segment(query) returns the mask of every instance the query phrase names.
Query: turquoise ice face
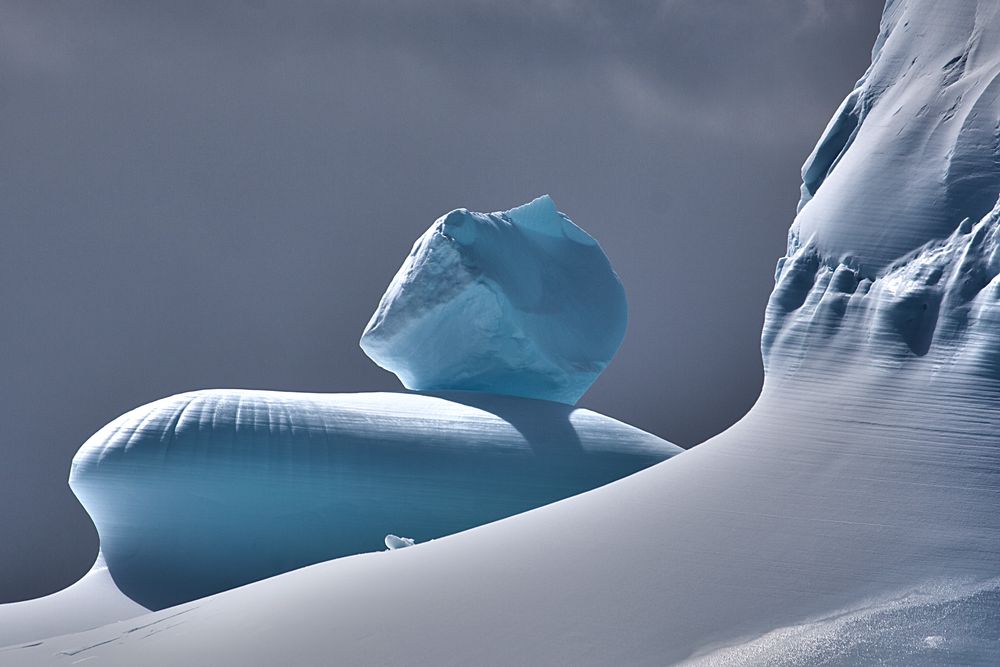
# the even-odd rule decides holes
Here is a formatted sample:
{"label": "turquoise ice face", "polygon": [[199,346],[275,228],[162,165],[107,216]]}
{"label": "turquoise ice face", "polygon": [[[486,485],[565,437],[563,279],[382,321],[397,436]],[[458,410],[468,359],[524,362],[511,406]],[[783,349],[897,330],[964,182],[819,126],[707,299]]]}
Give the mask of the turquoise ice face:
{"label": "turquoise ice face", "polygon": [[318,394],[240,390],[209,390],[176,395],[138,408],[108,424],[85,443],[74,459],[70,485],[98,527],[102,553],[117,586],[132,599],[150,608],[167,607],[328,559],[386,549],[386,535],[400,535],[423,542],[513,515],[600,486],[675,455],[682,450],[660,438],[597,413],[552,402],[477,393],[428,395],[402,393]]}
{"label": "turquoise ice face", "polygon": [[571,407],[611,360],[624,335],[628,311],[622,286],[597,242],[558,211],[547,195],[509,212],[486,214],[457,210],[439,219],[419,240],[383,298],[361,341],[366,353],[422,394],[307,394],[241,390],[212,390],[178,395],[138,408],[106,426],[85,444],[75,458],[70,483],[98,527],[102,554],[117,585],[131,598],[153,609],[177,604],[320,561],[404,544],[400,534],[421,542],[481,525],[595,488],[675,455],[680,449],[656,437],[601,415]]}
{"label": "turquoise ice face", "polygon": [[439,219],[419,239],[390,284],[362,336],[361,347],[379,365],[396,374],[406,388],[418,390],[468,390],[535,398],[574,404],[607,366],[620,345],[627,325],[627,305],[623,287],[598,242],[560,213],[547,195],[509,211],[486,214],[457,209]]}

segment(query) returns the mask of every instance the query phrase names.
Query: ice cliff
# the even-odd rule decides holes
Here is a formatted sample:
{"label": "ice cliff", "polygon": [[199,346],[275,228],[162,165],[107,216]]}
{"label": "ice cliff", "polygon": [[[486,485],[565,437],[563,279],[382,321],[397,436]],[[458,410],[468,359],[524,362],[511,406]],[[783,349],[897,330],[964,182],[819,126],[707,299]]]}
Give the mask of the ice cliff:
{"label": "ice cliff", "polygon": [[627,309],[623,287],[597,242],[560,212],[547,195],[508,211],[487,214],[458,209],[440,218],[421,236],[388,288],[361,339],[361,346],[377,364],[397,374],[406,388],[420,390],[472,390],[550,400],[574,404],[602,372],[621,344],[626,329]]}

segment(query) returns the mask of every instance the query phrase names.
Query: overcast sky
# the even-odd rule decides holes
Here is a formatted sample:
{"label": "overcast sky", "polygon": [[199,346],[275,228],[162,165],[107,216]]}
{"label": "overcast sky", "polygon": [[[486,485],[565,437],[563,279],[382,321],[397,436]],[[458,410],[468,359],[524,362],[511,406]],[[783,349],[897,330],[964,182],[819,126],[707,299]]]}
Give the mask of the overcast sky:
{"label": "overcast sky", "polygon": [[45,2],[0,0],[0,303],[0,408],[5,425],[0,468],[0,602],[36,596],[64,587],[87,570],[97,550],[97,533],[66,485],[70,459],[88,435],[130,407],[193,388],[234,387],[321,391],[395,390],[397,380],[368,361],[356,343],[382,292],[416,237],[438,216],[458,206],[487,211],[509,208],[544,193],[601,242],[625,284],[630,303],[630,329],[618,356],[581,403],[688,447],[728,427],[750,407],[762,381],[758,336],[773,274],[798,197],[799,168],[833,111],[868,63],[881,9],[880,0],[396,1]]}

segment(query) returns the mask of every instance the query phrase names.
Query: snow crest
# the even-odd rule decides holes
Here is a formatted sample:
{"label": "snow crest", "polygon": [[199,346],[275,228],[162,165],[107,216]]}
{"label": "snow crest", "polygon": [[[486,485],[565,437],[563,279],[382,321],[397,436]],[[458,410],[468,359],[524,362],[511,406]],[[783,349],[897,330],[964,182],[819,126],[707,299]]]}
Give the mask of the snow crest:
{"label": "snow crest", "polygon": [[835,264],[821,254],[813,238],[797,246],[792,255],[779,261],[775,289],[768,304],[762,340],[762,350],[769,375],[779,378],[786,372],[823,368],[825,372],[852,372],[851,359],[897,371],[908,362],[947,364],[950,371],[986,381],[1000,376],[1000,203],[975,225],[966,218],[947,239],[930,242],[898,261],[874,278],[866,278],[861,270],[843,262]]}

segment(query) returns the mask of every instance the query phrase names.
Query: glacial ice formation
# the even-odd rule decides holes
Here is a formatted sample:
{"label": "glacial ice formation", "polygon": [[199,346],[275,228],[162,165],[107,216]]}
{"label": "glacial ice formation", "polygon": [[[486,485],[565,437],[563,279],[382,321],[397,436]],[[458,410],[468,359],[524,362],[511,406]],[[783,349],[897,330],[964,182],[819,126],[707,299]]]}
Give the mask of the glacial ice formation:
{"label": "glacial ice formation", "polygon": [[416,394],[314,394],[235,390],[209,390],[177,395],[137,408],[107,425],[84,444],[73,461],[70,484],[97,526],[103,557],[122,592],[148,608],[160,608],[208,595],[323,560],[382,549],[388,532],[406,535],[422,542],[480,525],[602,485],[670,457],[680,449],[648,433],[590,411],[551,402],[476,393]]}
{"label": "glacial ice formation", "polygon": [[614,356],[623,338],[628,317],[624,289],[599,244],[558,210],[550,197],[544,196],[509,211],[486,214],[457,209],[440,218],[420,237],[389,286],[362,336],[361,347],[377,364],[395,373],[406,388],[418,390],[470,390],[576,403]]}
{"label": "glacial ice formation", "polygon": [[1000,609],[1000,579],[975,584],[946,580],[893,597],[868,600],[855,609],[843,610],[836,615],[774,630],[740,644],[722,647],[701,654],[680,664],[686,667],[856,667],[867,665],[898,665],[902,667],[934,667],[989,664],[985,660],[998,654],[996,624]]}
{"label": "glacial ice formation", "polygon": [[[414,349],[424,357],[399,356],[415,367],[428,356],[413,337],[433,333],[426,345],[453,356],[452,372],[465,365],[465,375],[437,382],[437,394],[308,394],[237,390],[200,391],[173,396],[138,408],[107,425],[85,443],[75,458],[69,483],[97,525],[102,547],[96,568],[72,589],[19,606],[0,606],[0,638],[1,643],[37,638],[34,632],[73,631],[199,598],[324,560],[381,549],[396,550],[490,522],[603,485],[680,453],[679,447],[602,415],[570,407],[615,353],[623,335],[626,308],[621,285],[596,242],[556,210],[550,198],[544,197],[508,212],[486,215],[457,211],[444,217],[422,240],[379,307],[362,343],[367,349]],[[475,381],[470,370],[475,363],[485,371]],[[85,588],[92,601],[70,593]],[[464,293],[459,314],[452,299]],[[477,392],[443,390],[462,385]],[[551,395],[562,403],[529,397]],[[396,537],[390,528],[414,537]]]}
{"label": "glacial ice formation", "polygon": [[[101,665],[162,667],[175,664],[312,664],[334,655],[343,664],[413,665],[672,665],[1000,665],[1000,348],[997,186],[1000,107],[992,96],[1000,70],[1000,2],[988,1],[889,0],[869,71],[836,117],[803,171],[805,196],[768,306],[762,343],[766,370],[764,389],[754,408],[733,428],[669,461],[589,492],[456,535],[403,549],[326,562],[122,624],[0,652],[0,665],[53,665],[98,655]],[[385,600],[422,601],[420,607]]]}

